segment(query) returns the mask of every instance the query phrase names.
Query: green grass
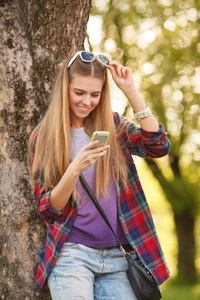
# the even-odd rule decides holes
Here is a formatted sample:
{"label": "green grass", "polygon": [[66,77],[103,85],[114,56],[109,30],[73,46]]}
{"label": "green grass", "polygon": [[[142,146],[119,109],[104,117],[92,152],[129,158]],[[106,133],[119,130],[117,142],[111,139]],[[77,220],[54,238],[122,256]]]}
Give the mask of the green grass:
{"label": "green grass", "polygon": [[200,300],[200,284],[198,283],[194,285],[186,284],[182,284],[174,283],[173,281],[169,280],[161,286],[163,291],[162,296],[162,300]]}

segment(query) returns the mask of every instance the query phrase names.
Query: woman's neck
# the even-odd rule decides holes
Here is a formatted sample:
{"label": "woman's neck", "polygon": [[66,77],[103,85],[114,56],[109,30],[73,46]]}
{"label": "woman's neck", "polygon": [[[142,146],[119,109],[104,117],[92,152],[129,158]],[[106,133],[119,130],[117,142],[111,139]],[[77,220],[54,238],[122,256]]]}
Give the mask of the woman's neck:
{"label": "woman's neck", "polygon": [[74,123],[71,122],[70,124],[70,128],[73,129],[81,128],[84,127],[84,123],[76,123],[72,122]]}

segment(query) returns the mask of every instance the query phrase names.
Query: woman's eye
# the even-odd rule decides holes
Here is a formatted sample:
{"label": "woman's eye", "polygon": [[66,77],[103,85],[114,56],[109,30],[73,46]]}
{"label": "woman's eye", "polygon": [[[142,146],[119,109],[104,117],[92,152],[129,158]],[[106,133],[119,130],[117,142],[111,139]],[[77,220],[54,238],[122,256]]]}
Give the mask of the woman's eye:
{"label": "woman's eye", "polygon": [[100,94],[94,94],[91,96],[96,97],[100,96],[98,95]]}
{"label": "woman's eye", "polygon": [[75,92],[76,95],[82,95],[84,93],[79,92]]}

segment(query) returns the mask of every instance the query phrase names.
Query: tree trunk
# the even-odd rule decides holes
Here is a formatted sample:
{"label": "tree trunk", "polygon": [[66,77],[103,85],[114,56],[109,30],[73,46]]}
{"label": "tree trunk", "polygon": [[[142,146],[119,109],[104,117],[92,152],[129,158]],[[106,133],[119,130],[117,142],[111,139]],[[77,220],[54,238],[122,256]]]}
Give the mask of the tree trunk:
{"label": "tree trunk", "polygon": [[178,242],[178,279],[181,280],[185,281],[185,280],[193,282],[197,279],[197,275],[195,265],[195,249],[194,230],[194,226],[195,222],[194,217],[190,215],[190,214],[187,210],[184,215],[183,212],[181,215],[174,213],[174,218],[176,227]]}
{"label": "tree trunk", "polygon": [[193,190],[188,182],[184,181],[184,180],[181,176],[178,164],[178,159],[170,157],[172,169],[174,173],[175,177],[173,181],[168,181],[163,175],[161,171],[158,167],[154,160],[147,159],[146,161],[151,170],[165,192],[166,196],[172,207],[174,214],[174,218],[176,229],[178,241],[178,280],[192,281],[195,282],[197,278],[197,271],[195,265],[195,239],[194,232],[195,214],[195,210],[196,204],[194,198]]}
{"label": "tree trunk", "polygon": [[91,4],[91,0],[68,1],[56,0],[10,0],[5,1],[0,0],[0,100],[0,153],[1,169],[0,208],[0,299],[16,300],[42,299],[49,300],[50,296],[47,288],[44,288],[40,295],[35,292],[33,270],[38,258],[39,250],[46,235],[46,230],[42,220],[37,213],[32,189],[26,163],[27,142],[29,136],[33,129],[43,116],[48,104],[48,99],[51,92],[51,86],[60,62],[64,59],[67,53],[79,49],[83,49],[87,23]]}

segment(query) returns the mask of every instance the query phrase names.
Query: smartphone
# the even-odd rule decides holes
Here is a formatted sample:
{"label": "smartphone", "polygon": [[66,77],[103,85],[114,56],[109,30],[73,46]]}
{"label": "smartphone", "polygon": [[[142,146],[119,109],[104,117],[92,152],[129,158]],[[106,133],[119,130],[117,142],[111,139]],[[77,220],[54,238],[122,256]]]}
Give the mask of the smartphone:
{"label": "smartphone", "polygon": [[98,145],[95,147],[99,147],[107,144],[108,139],[110,134],[108,131],[95,131],[92,136],[91,141],[91,142],[97,140],[99,141]]}

